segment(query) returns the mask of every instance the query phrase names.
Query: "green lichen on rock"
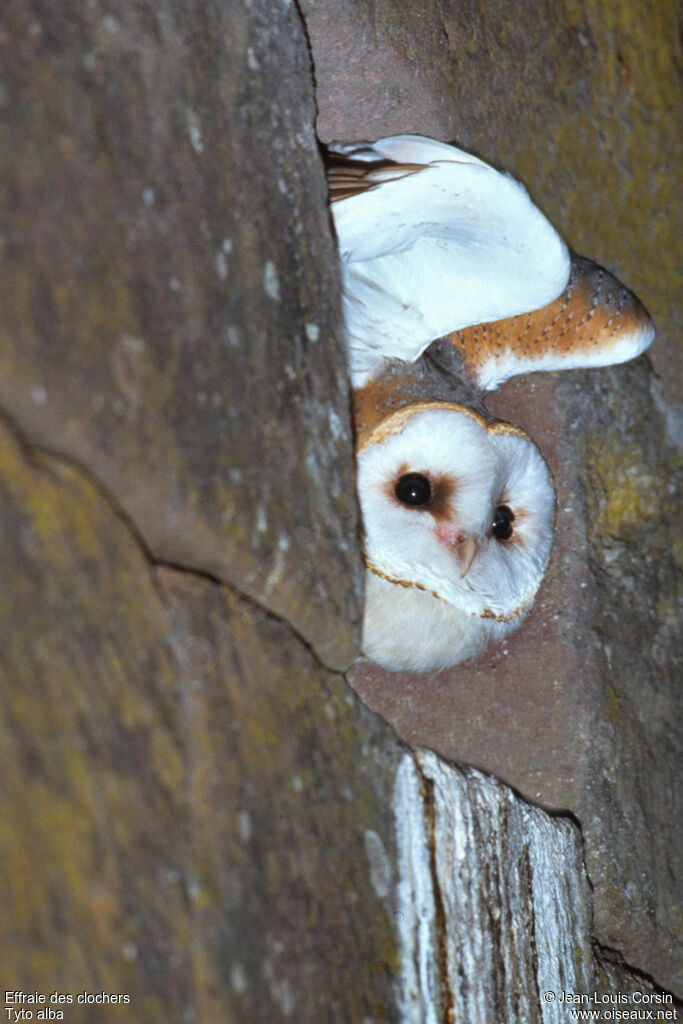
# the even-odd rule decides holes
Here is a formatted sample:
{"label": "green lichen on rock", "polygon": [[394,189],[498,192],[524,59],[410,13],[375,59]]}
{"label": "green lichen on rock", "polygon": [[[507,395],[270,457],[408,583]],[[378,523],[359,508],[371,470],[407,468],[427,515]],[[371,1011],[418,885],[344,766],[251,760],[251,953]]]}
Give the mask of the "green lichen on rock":
{"label": "green lichen on rock", "polygon": [[635,0],[564,1],[560,4],[461,4],[453,0],[415,5],[378,4],[371,0],[345,0],[326,12],[326,5],[303,3],[309,22],[317,74],[319,122],[323,138],[369,138],[401,132],[416,132],[452,141],[518,176],[574,249],[613,269],[637,292],[655,318],[660,333],[652,351],[669,399],[680,398],[681,367],[677,256],[681,225],[680,180],[682,145],[678,126],[681,97],[679,29],[675,5]]}
{"label": "green lichen on rock", "polygon": [[[389,862],[394,861],[390,789],[397,753],[383,726],[361,707],[341,678],[322,670],[285,626],[226,589],[164,569],[159,578],[169,606],[174,650],[182,667],[194,846],[194,885],[198,954],[208,977],[237,972],[246,982],[227,996],[235,1020],[266,1020],[287,1010],[300,1021],[362,1021],[372,997],[388,1008],[397,953],[391,887],[375,892],[363,841],[367,828],[382,838]],[[300,970],[308,977],[305,994],[300,990]],[[262,963],[249,952],[259,949]],[[229,883],[239,873],[239,885]],[[349,985],[351,964],[355,980]]]}
{"label": "green lichen on rock", "polygon": [[[341,678],[325,670],[290,628],[226,587],[173,569],[153,569],[126,521],[78,466],[25,448],[5,429],[0,438],[0,519],[5,571],[0,579],[0,626],[4,639],[0,670],[0,757],[7,814],[0,839],[3,880],[0,949],[9,985],[19,990],[127,992],[135,1016],[147,1020],[287,1020],[296,1009],[297,1021],[362,1021],[373,1001],[389,1012],[397,956],[391,884],[376,890],[363,841],[369,829],[394,860],[390,781],[398,754],[392,734],[358,703]],[[86,1021],[90,1009],[75,1006],[69,1019]],[[104,1010],[101,1020],[117,1021],[122,1010]]]}
{"label": "green lichen on rock", "polygon": [[[587,472],[593,528],[604,540],[633,537],[640,530],[673,532],[664,517],[674,491],[674,480],[680,468],[675,453],[667,449],[664,442],[654,462],[642,441],[626,441],[618,429],[614,428],[588,442]],[[679,542],[677,536],[670,536],[669,550],[675,551]]]}
{"label": "green lichen on rock", "polygon": [[345,668],[356,654],[360,596],[348,391],[341,334],[336,256],[326,206],[324,176],[313,130],[312,84],[303,28],[294,5],[201,5],[191,11],[175,0],[165,10],[123,3],[114,15],[74,3],[40,8],[22,0],[0,14],[0,32],[22,41],[6,55],[0,128],[0,212],[10,243],[0,249],[0,404],[33,440],[80,460],[111,490],[160,558],[217,575],[290,620],[334,668]]}
{"label": "green lichen on rock", "polygon": [[[668,893],[669,879],[677,877],[682,867],[676,835],[678,815],[671,804],[675,771],[680,758],[679,737],[670,724],[677,720],[678,658],[681,642],[679,613],[682,552],[679,535],[677,500],[683,468],[679,452],[669,441],[664,418],[650,402],[650,380],[642,362],[604,372],[603,381],[587,388],[585,397],[584,484],[592,575],[600,598],[595,604],[592,627],[605,657],[601,675],[609,726],[600,730],[603,768],[595,761],[594,793],[607,786],[600,802],[606,811],[605,820],[612,835],[613,874],[598,865],[589,844],[588,861],[596,892],[596,905],[606,944],[617,947],[626,921],[618,924],[623,899],[631,903],[641,923],[628,942],[643,950],[631,959],[664,976],[669,971],[669,984],[676,988],[676,954],[681,924],[674,896]],[[650,867],[640,875],[640,887],[623,885],[618,863],[634,857]],[[651,967],[649,944],[659,945],[659,962]]]}
{"label": "green lichen on rock", "polygon": [[[13,813],[6,816],[2,835],[3,907],[0,940],[8,985],[28,990],[73,992],[88,990],[128,991],[136,1000],[138,1013],[153,1020],[162,1006],[155,989],[166,986],[172,998],[183,1001],[188,977],[174,974],[170,958],[160,967],[153,986],[140,985],[138,956],[145,957],[150,935],[173,951],[185,915],[181,892],[162,879],[181,858],[176,824],[183,793],[182,742],[174,701],[176,678],[174,659],[165,641],[164,611],[138,545],[96,488],[75,467],[23,450],[5,429],[0,440],[0,496],[4,566],[0,612],[3,638],[0,738],[4,793]],[[84,1007],[74,1007],[73,1020],[83,1020]]]}
{"label": "green lichen on rock", "polygon": [[663,398],[645,360],[618,369],[533,376],[506,384],[489,403],[500,417],[522,425],[540,446],[555,475],[558,503],[555,544],[546,577],[531,615],[509,641],[423,687],[414,678],[389,678],[373,667],[353,668],[354,680],[371,706],[387,716],[403,737],[497,774],[533,800],[572,810],[584,827],[586,857],[595,891],[595,935],[666,985],[676,985],[678,920],[672,908],[678,896],[674,859],[681,844],[667,796],[676,788],[676,659],[680,646],[676,609],[680,539],[671,492],[675,460],[659,412],[671,418],[682,378],[678,268],[680,226],[679,37],[675,7],[638,0],[568,0],[560,4],[375,3],[370,0],[302,0],[315,62],[319,128],[325,141],[415,132],[454,142],[519,178],[573,249],[607,266],[638,294],[654,317],[658,333],[649,355],[665,389]]}

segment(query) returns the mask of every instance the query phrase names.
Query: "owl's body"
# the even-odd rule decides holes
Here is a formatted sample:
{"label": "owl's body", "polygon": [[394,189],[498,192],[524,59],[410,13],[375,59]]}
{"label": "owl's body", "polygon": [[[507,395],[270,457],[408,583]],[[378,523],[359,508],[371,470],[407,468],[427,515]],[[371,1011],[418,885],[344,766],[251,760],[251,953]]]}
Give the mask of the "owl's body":
{"label": "owl's body", "polygon": [[377,424],[358,451],[358,487],[365,532],[366,596],[363,643],[364,652],[389,668],[438,669],[483,650],[489,641],[511,632],[529,610],[543,575],[552,542],[554,495],[547,466],[535,446],[524,432],[454,403],[430,402],[406,405]]}
{"label": "owl's body", "polygon": [[493,641],[500,640],[515,628],[519,621],[505,622],[471,616],[460,608],[430,592],[396,585],[368,571],[365,580],[365,594],[366,610],[363,623],[362,647],[367,657],[391,671],[412,671],[439,670],[480,653]]}
{"label": "owl's body", "polygon": [[366,655],[391,670],[439,670],[478,653],[516,627],[530,609],[545,572],[553,537],[554,493],[549,470],[531,438],[518,428],[494,420],[483,407],[483,394],[514,374],[536,370],[605,365],[634,357],[651,343],[654,332],[649,316],[637,299],[613,277],[590,261],[570,257],[564,243],[518,183],[458,149],[420,137],[398,136],[369,145],[335,146],[329,184],[342,264],[345,318],[354,396],[359,498],[363,517],[366,584],[363,648]]}
{"label": "owl's body", "polygon": [[386,356],[413,361],[438,337],[467,326],[521,313],[552,301],[563,289],[569,277],[570,259],[566,246],[518,182],[468,153],[426,138],[398,136],[380,140],[371,146],[337,145],[333,151],[338,163],[332,165],[329,178],[344,281],[343,301],[354,386],[367,382]]}

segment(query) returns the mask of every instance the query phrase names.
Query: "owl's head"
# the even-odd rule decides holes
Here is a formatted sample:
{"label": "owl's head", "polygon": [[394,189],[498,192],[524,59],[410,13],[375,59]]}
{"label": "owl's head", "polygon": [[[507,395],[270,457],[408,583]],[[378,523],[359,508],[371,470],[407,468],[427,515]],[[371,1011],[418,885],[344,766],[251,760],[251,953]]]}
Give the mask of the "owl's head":
{"label": "owl's head", "polygon": [[617,279],[590,261],[570,256],[566,246],[517,182],[463,151],[421,136],[392,136],[371,144],[338,143],[330,147],[330,196],[342,267],[345,326],[353,387],[359,495],[365,529],[366,589],[363,652],[389,669],[431,669],[456,664],[512,630],[529,610],[542,579],[551,548],[554,495],[548,468],[531,439],[519,429],[489,419],[482,407],[483,395],[513,375],[531,371],[607,365],[635,357],[651,343],[655,330],[646,309]]}
{"label": "owl's head", "polygon": [[[358,487],[364,523],[366,565],[370,572],[400,587],[425,591],[469,616],[516,624],[528,610],[541,582],[552,544],[554,497],[550,471],[534,443],[524,432],[506,423],[491,422],[467,407],[446,402],[414,403],[386,419],[370,434],[358,453]],[[454,649],[452,664],[461,660]]]}

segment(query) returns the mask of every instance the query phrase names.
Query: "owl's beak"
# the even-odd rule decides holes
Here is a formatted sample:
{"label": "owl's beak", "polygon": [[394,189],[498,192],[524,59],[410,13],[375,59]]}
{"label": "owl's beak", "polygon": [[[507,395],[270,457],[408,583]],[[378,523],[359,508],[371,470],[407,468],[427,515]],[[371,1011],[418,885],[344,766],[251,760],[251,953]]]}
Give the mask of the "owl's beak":
{"label": "owl's beak", "polygon": [[436,535],[441,542],[446,545],[449,550],[453,552],[460,561],[461,568],[460,579],[464,578],[470,568],[478,549],[476,537],[458,528],[451,522],[439,522],[436,527]]}
{"label": "owl's beak", "polygon": [[476,541],[472,536],[468,536],[459,544],[457,548],[461,563],[461,579],[465,577],[470,568],[477,550]]}

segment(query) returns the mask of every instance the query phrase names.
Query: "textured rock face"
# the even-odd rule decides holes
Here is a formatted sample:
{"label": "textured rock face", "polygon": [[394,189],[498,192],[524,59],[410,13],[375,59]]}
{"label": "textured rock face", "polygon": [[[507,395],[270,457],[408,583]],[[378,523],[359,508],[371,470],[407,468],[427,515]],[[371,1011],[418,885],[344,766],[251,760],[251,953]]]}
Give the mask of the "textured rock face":
{"label": "textured rock face", "polygon": [[572,0],[516,5],[512,12],[502,3],[429,2],[397,6],[361,0],[305,0],[302,4],[315,67],[318,134],[324,143],[333,139],[374,139],[387,134],[414,132],[455,142],[518,176],[576,252],[589,255],[614,271],[634,289],[656,319],[659,333],[651,354],[669,397],[681,399],[680,311],[677,302],[677,174],[682,146],[677,126],[680,97],[676,13],[670,4],[654,8],[644,0],[628,0],[618,5],[602,2],[587,7]]}
{"label": "textured rock face", "polygon": [[355,650],[338,623],[357,619],[355,512],[343,354],[338,344],[337,269],[325,206],[325,188],[313,130],[310,72],[300,21],[293,5],[187,5],[179,1],[150,5],[15,3],[3,7],[0,25],[5,44],[0,140],[4,244],[0,261],[0,404],[36,441],[80,459],[110,489],[158,557],[216,574],[290,619],[330,664],[347,665]]}
{"label": "textured rock face", "polygon": [[678,969],[678,891],[681,868],[678,770],[680,751],[677,666],[678,638],[675,498],[676,458],[650,394],[652,377],[642,364],[600,372],[558,375],[553,379],[527,378],[507,387],[487,403],[532,434],[552,467],[558,494],[557,533],[548,573],[533,612],[517,633],[479,658],[442,673],[430,675],[389,674],[370,664],[355,666],[349,676],[367,703],[389,720],[407,742],[428,745],[449,758],[490,771],[530,799],[556,811],[570,810],[580,821],[586,843],[585,857],[595,896],[595,931],[604,945],[628,954],[629,961],[673,985]]}
{"label": "textured rock face", "polygon": [[[121,3],[12,1],[0,7],[0,201],[3,225],[0,252],[0,741],[0,961],[7,990],[126,994],[131,1004],[99,1007],[97,1020],[235,1024],[411,1022],[416,1004],[435,1014],[448,989],[453,1021],[471,1024],[471,1013],[524,1005],[530,1020],[555,1020],[539,999],[540,964],[557,956],[576,985],[595,975],[614,991],[630,983],[624,970],[588,962],[588,896],[574,827],[527,806],[502,785],[456,771],[431,754],[406,752],[388,726],[366,709],[334,670],[355,656],[360,587],[347,386],[339,334],[336,266],[314,136],[311,73],[302,26],[293,4]],[[631,574],[646,570],[630,546],[630,507],[645,507],[644,489],[594,452],[591,474],[637,496],[614,509],[596,483],[590,512],[597,555],[619,524],[618,585],[599,607],[609,626]],[[488,953],[473,996],[451,968],[471,953],[474,933]],[[443,911],[430,918],[415,896],[415,885],[442,892]],[[530,893],[500,872],[529,862]],[[64,1018],[74,1024],[93,1020],[92,1005],[73,1003]],[[644,729],[660,723],[668,705],[651,701]],[[407,975],[415,949],[424,950],[424,973],[416,980]],[[621,655],[614,668],[636,688],[636,668]],[[546,894],[571,895],[572,906],[562,916]],[[511,908],[519,908],[522,940],[512,942]],[[662,666],[669,640],[662,631],[654,651]],[[651,551],[667,542],[652,525]],[[419,934],[406,929],[411,914],[419,914]],[[538,958],[531,937],[549,937]],[[450,965],[434,1002],[433,982]]]}
{"label": "textured rock face", "polygon": [[561,1024],[569,1019],[568,1001],[599,1010],[616,1002],[632,1012],[662,998],[654,1007],[671,1009],[672,997],[654,993],[651,985],[597,959],[592,949],[590,889],[582,860],[581,840],[577,827],[567,820],[556,820],[518,800],[507,787],[470,769],[458,770],[430,752],[418,750],[404,754],[396,774],[394,797],[398,846],[398,927],[401,944],[400,1003],[402,1024],[437,1024],[440,1020],[484,1024],[494,1021]]}
{"label": "textured rock face", "polygon": [[[0,956],[8,989],[127,993],[132,1006],[105,1008],[101,1020],[196,1021],[361,1020],[374,1001],[392,1008],[393,923],[385,906],[388,886],[374,879],[369,858],[392,861],[391,769],[397,743],[324,663],[345,666],[354,655],[360,595],[353,465],[344,356],[339,341],[337,271],[314,132],[311,75],[302,26],[293,5],[183,4],[36,4],[17,1],[0,11],[0,44],[5,48],[0,112],[3,245],[0,260],[0,407],[4,411],[0,465],[0,632],[0,750],[3,796]],[[91,1008],[73,1005],[68,1020],[92,1020]]]}
{"label": "textured rock face", "polygon": [[[390,885],[372,861],[394,859],[391,799],[395,742],[353,696],[340,676],[325,671],[289,627],[228,588],[191,573],[155,568],[102,492],[76,467],[52,456],[27,454],[4,429],[0,441],[0,513],[3,553],[0,626],[4,640],[0,661],[3,822],[0,853],[4,881],[0,930],[4,986],[12,990],[73,995],[65,1020],[92,1021],[92,1008],[74,1004],[81,991],[127,994],[131,1005],[100,1008],[102,1021],[281,1021],[360,1020],[371,998],[392,1007]],[[362,982],[349,985],[349,974],[362,970]]]}
{"label": "textured rock face", "polygon": [[669,184],[675,179],[679,143],[672,130],[678,87],[674,66],[672,14],[638,2],[580,8],[574,4],[525,6],[442,4],[417,7],[318,1],[304,4],[316,75],[319,133],[324,140],[373,138],[397,132],[417,132],[456,142],[517,175],[575,250],[603,262],[635,289],[657,321],[658,333],[651,355],[664,387],[642,359],[633,365],[587,373],[543,375],[513,381],[486,402],[497,415],[523,426],[539,444],[555,475],[558,495],[557,539],[548,574],[533,613],[518,633],[480,659],[435,676],[395,675],[371,666],[355,666],[350,677],[365,701],[393,724],[403,739],[492,772],[546,807],[574,812],[583,827],[589,873],[594,888],[597,938],[667,985],[679,985],[680,810],[675,807],[680,750],[675,662],[680,643],[675,613],[680,552],[676,523],[677,433],[671,400],[680,395],[680,328],[671,212],[680,205]]}

